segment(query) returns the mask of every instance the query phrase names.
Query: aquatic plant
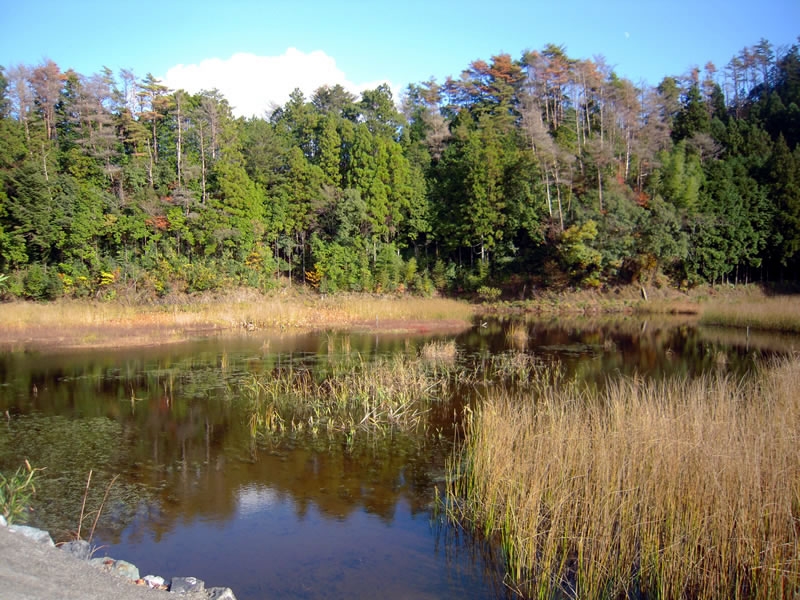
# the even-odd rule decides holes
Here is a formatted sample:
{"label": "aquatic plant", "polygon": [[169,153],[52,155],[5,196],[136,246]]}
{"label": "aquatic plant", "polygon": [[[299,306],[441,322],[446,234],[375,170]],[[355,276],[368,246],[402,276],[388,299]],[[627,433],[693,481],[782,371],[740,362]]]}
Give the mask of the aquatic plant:
{"label": "aquatic plant", "polygon": [[81,506],[81,510],[78,522],[78,527],[75,536],[75,540],[82,540],[81,534],[84,520],[87,517],[94,516],[87,541],[91,544],[95,532],[100,518],[112,487],[119,476],[119,473],[113,477],[107,485],[101,502],[97,509],[89,513],[86,512],[86,504],[90,489],[93,472],[90,468],[88,475]]}
{"label": "aquatic plant", "polygon": [[288,431],[308,431],[315,433],[322,431],[342,431],[352,433],[358,431],[385,432],[392,428],[411,430],[421,426],[431,404],[448,396],[450,383],[456,367],[445,362],[431,362],[420,358],[398,355],[365,361],[359,354],[344,363],[332,363],[328,369],[292,364],[278,368],[271,374],[255,377],[247,392],[251,401],[250,424],[252,433],[282,433]]}
{"label": "aquatic plant", "polygon": [[457,348],[454,340],[445,341],[441,340],[428,342],[423,345],[419,353],[422,358],[429,361],[435,361],[454,362],[457,356]]}
{"label": "aquatic plant", "polygon": [[509,326],[506,331],[505,336],[510,345],[523,352],[528,344],[529,336],[528,328],[524,322],[514,321]]}
{"label": "aquatic plant", "polygon": [[[130,458],[130,448],[125,437],[125,431],[121,424],[107,417],[75,418],[36,413],[16,416],[9,422],[0,450],[7,456],[27,456],[32,465],[41,466],[34,480],[36,494],[34,498],[36,526],[49,531],[55,541],[74,540],[82,509],[85,517],[83,531],[89,531],[90,525],[104,532],[118,531],[133,518],[140,507],[152,501],[155,490],[137,481],[116,480],[112,488],[109,482]],[[95,508],[106,506],[96,525],[91,525],[96,514]],[[87,471],[93,470],[90,490],[86,488]],[[89,405],[78,402],[76,410],[84,410]],[[122,391],[120,401],[126,400]]]}
{"label": "aquatic plant", "polygon": [[9,524],[14,523],[23,523],[27,521],[27,517],[31,509],[31,500],[36,491],[35,482],[37,475],[42,469],[32,467],[26,459],[24,467],[18,468],[14,474],[9,477],[0,472],[0,512]]}
{"label": "aquatic plant", "polygon": [[800,360],[795,358],[763,370],[756,380],[747,383],[720,376],[708,376],[695,381],[648,382],[636,377],[611,383],[600,393],[546,382],[534,393],[493,389],[468,424],[464,449],[450,463],[446,510],[452,520],[501,543],[511,580],[525,596],[580,598],[791,598],[800,590],[800,411],[796,382],[800,380]]}
{"label": "aquatic plant", "polygon": [[510,351],[482,356],[467,370],[462,375],[461,382],[482,389],[486,387],[491,389],[498,386],[533,392],[540,390],[542,386],[557,382],[563,385],[572,385],[571,381],[567,381],[563,376],[561,365],[556,362],[546,362],[534,355],[517,351]]}

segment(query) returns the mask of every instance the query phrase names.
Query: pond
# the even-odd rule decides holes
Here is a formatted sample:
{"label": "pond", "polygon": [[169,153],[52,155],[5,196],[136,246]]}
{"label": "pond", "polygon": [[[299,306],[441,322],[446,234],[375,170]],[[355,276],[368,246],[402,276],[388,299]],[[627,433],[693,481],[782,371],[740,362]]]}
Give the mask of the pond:
{"label": "pond", "polygon": [[[0,470],[11,473],[26,459],[44,470],[30,521],[64,540],[79,534],[104,548],[100,552],[135,563],[143,574],[198,576],[209,586],[231,586],[239,599],[376,597],[393,598],[503,598],[513,596],[504,584],[497,549],[443,523],[435,508],[436,493],[442,489],[445,464],[452,451],[463,397],[445,397],[431,410],[425,429],[405,433],[391,430],[328,435],[297,430],[280,436],[252,435],[248,398],[255,379],[294,365],[313,370],[356,359],[362,362],[393,355],[415,356],[435,337],[337,333],[266,337],[255,333],[158,347],[121,350],[6,350],[0,353],[0,412],[6,416],[0,427]],[[455,337],[458,361],[470,369],[492,356],[516,352],[561,365],[566,374],[599,386],[610,377],[635,374],[658,378],[671,375],[692,376],[706,372],[748,373],[759,358],[798,347],[797,339],[703,330],[679,321],[599,320],[510,321],[479,319],[471,329]]]}

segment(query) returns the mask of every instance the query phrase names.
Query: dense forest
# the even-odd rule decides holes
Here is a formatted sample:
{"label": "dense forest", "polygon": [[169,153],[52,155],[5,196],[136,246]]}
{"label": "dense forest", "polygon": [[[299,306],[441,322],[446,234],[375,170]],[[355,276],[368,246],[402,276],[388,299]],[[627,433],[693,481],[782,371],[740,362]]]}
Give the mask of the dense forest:
{"label": "dense forest", "polygon": [[601,59],[575,59],[553,44],[515,59],[505,53],[472,63],[457,77],[409,85],[399,100],[383,85],[355,97],[340,86],[319,88],[310,99],[296,90],[285,104],[261,118],[234,118],[227,100],[216,89],[195,94],[168,89],[149,73],[142,79],[129,70],[83,75],[46,60],[39,65],[0,67],[0,294],[7,298],[120,297],[146,301],[173,294],[242,285],[266,290],[277,285],[305,285],[324,291],[415,292],[521,296],[541,288],[598,287],[629,282],[687,287],[702,283],[797,280],[800,264],[800,43],[777,49],[765,40],[744,49],[720,70],[711,63],[680,76],[667,76],[654,88],[621,78]]}

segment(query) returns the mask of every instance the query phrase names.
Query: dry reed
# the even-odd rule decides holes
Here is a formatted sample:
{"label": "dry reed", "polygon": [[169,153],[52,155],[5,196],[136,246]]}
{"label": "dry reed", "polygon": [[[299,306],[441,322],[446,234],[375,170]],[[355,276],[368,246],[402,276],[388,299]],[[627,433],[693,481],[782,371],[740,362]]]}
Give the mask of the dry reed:
{"label": "dry reed", "polygon": [[529,331],[528,333],[527,323],[515,321],[508,326],[505,335],[506,339],[511,346],[519,351],[523,351],[526,349],[529,339]]}
{"label": "dry reed", "polygon": [[800,297],[785,296],[765,297],[735,302],[713,302],[704,308],[699,323],[706,325],[715,325],[776,331],[800,333]]}
{"label": "dry reed", "polygon": [[129,306],[123,303],[63,299],[52,303],[14,302],[5,303],[0,314],[0,327],[5,341],[20,339],[52,338],[55,329],[65,341],[85,346],[103,342],[103,332],[113,332],[113,338],[140,336],[154,338],[146,341],[160,341],[167,332],[178,336],[183,332],[195,333],[200,330],[267,330],[286,331],[354,328],[360,325],[397,328],[400,322],[438,322],[442,324],[468,326],[475,310],[468,303],[443,298],[391,297],[384,298],[365,295],[347,295],[328,297],[307,293],[286,291],[267,296],[251,290],[232,290],[221,294],[182,297],[178,303]]}
{"label": "dry reed", "polygon": [[444,362],[451,363],[455,362],[457,355],[457,347],[454,340],[446,341],[433,341],[425,343],[420,350],[420,357],[426,360],[435,362],[439,361]]}
{"label": "dry reed", "polygon": [[469,426],[464,452],[451,466],[452,483],[447,502],[451,517],[501,541],[510,577],[525,595],[543,598],[796,598],[800,591],[800,399],[800,360],[794,359],[763,371],[756,382],[744,383],[711,376],[695,381],[647,382],[636,378],[612,383],[603,394],[589,395],[572,386],[545,385],[535,394],[492,393]]}
{"label": "dry reed", "polygon": [[351,434],[360,431],[385,433],[392,429],[411,431],[425,425],[425,418],[432,403],[448,397],[453,371],[447,364],[398,355],[391,357],[380,357],[367,363],[358,356],[344,365],[334,365],[333,370],[327,372],[323,369],[290,365],[269,375],[256,378],[250,389],[251,411],[250,423],[252,435],[308,431],[313,434],[340,432]]}

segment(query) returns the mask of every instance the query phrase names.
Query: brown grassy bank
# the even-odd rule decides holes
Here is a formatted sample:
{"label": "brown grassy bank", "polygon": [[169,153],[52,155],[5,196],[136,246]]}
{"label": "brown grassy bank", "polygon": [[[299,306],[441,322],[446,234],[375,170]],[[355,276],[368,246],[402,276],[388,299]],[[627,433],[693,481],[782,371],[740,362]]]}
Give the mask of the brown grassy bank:
{"label": "brown grassy bank", "polygon": [[604,291],[544,292],[522,302],[504,302],[480,305],[450,299],[347,294],[323,296],[296,288],[285,288],[266,295],[250,289],[237,289],[199,295],[173,297],[160,304],[132,304],[121,301],[61,300],[49,303],[17,301],[0,304],[0,344],[54,344],[62,346],[112,346],[166,343],[195,336],[254,330],[277,331],[302,331],[326,329],[374,330],[402,332],[456,331],[466,326],[475,313],[549,316],[641,314],[654,315],[663,314],[682,315],[704,324],[800,333],[800,297],[768,295],[755,286],[698,288],[687,293],[667,288],[647,289],[645,299],[640,287],[630,286]]}
{"label": "brown grassy bank", "polygon": [[634,313],[687,314],[696,315],[700,310],[700,305],[709,295],[700,290],[693,290],[687,293],[673,288],[664,287],[644,289],[640,286],[629,285],[600,290],[590,289],[561,291],[537,290],[526,300],[502,301],[483,305],[486,312],[504,314],[569,315],[630,314]]}
{"label": "brown grassy bank", "polygon": [[706,325],[717,325],[721,326],[793,333],[800,333],[800,296],[756,296],[748,298],[735,300],[725,303],[718,302],[711,304],[704,309],[701,316],[700,323]]}
{"label": "brown grassy bank", "polygon": [[774,294],[755,285],[700,286],[686,292],[671,288],[644,288],[640,286],[622,286],[602,291],[594,290],[585,290],[558,292],[543,291],[524,301],[500,302],[484,306],[485,312],[499,314],[570,315],[602,315],[625,314],[656,315],[681,315],[697,319],[700,325],[715,325],[785,332],[800,333],[800,295]]}
{"label": "brown grassy bank", "polygon": [[635,379],[613,384],[603,396],[589,396],[572,387],[543,386],[536,398],[498,392],[491,395],[471,425],[463,457],[452,466],[453,484],[448,502],[450,514],[460,522],[501,540],[513,582],[529,597],[610,598],[796,598],[800,588],[800,398],[800,358],[766,369],[756,382],[745,384],[727,379],[708,378],[692,382],[645,383]]}
{"label": "brown grassy bank", "polygon": [[288,289],[268,296],[249,290],[232,290],[224,293],[185,297],[169,304],[149,305],[130,305],[113,302],[70,300],[65,299],[49,303],[11,302],[0,305],[0,344],[55,344],[63,346],[109,346],[165,343],[195,336],[230,332],[259,330],[281,332],[338,329],[424,332],[431,331],[456,331],[469,325],[474,309],[468,303],[443,298],[379,297],[368,295],[349,295],[325,296]]}

